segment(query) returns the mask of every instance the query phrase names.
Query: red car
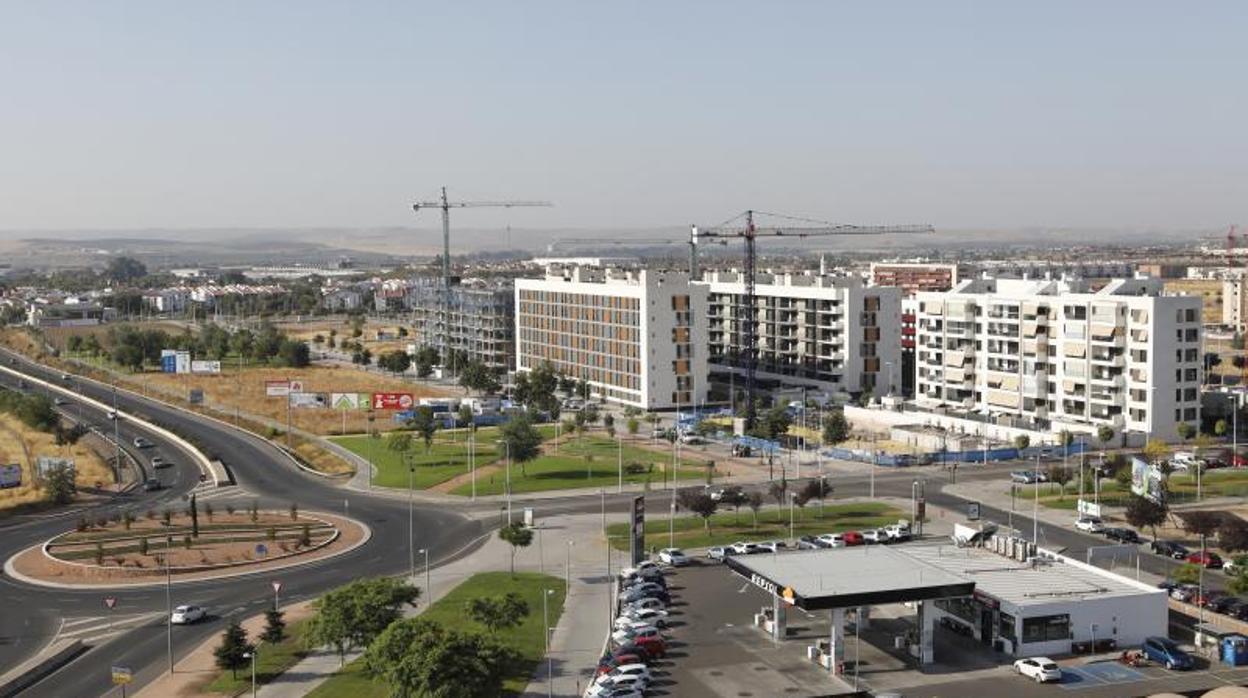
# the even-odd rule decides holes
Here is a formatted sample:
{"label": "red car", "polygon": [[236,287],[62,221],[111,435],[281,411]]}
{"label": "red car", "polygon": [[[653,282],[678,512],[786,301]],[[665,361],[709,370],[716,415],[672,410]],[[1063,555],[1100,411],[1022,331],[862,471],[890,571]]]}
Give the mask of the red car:
{"label": "red car", "polygon": [[1217,553],[1207,552],[1203,553],[1195,552],[1188,555],[1185,559],[1186,562],[1201,565],[1207,568],[1215,568],[1219,569],[1223,566],[1223,561]]}
{"label": "red car", "polygon": [[1237,454],[1232,457],[1232,465],[1235,467],[1248,467],[1248,456],[1247,456]]}
{"label": "red car", "polygon": [[860,532],[856,531],[848,531],[842,534],[842,540],[847,547],[852,546],[865,545],[866,541]]}
{"label": "red car", "polygon": [[651,657],[666,657],[666,643],[660,636],[654,635],[650,636],[641,636],[634,639],[633,642],[640,647]]}

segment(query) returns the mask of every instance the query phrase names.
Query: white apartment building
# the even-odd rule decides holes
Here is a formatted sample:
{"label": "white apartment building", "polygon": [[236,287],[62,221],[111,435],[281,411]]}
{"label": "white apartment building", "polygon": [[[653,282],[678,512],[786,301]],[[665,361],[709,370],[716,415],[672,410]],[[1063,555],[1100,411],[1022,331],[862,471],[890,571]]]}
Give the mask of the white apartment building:
{"label": "white apartment building", "polygon": [[[756,273],[754,318],[757,341],[756,376],[790,385],[809,386],[836,393],[866,393],[881,396],[901,388],[900,325],[901,290],[893,287],[867,287],[857,276],[836,276],[811,272],[775,274]],[[702,281],[709,290],[707,318],[710,360],[718,368],[743,372],[745,365],[745,288],[740,271],[706,271]]]}
{"label": "white apartment building", "polygon": [[1166,440],[1177,440],[1177,424],[1183,422],[1199,427],[1202,362],[1201,298],[1192,296],[1162,296],[1159,278],[1116,279],[1093,294],[1081,280],[976,279],[965,281],[947,293],[918,293],[916,383],[916,404],[992,416],[997,423],[1060,431],[1093,432],[1101,424]]}
{"label": "white apartment building", "polygon": [[517,279],[515,283],[516,360],[518,371],[529,371],[547,361],[559,372],[588,382],[594,395],[615,403],[649,409],[668,409],[704,403],[707,393],[706,321],[698,310],[706,306],[706,286],[690,283],[687,273],[645,270],[627,271],[581,267],[550,267],[542,279]]}

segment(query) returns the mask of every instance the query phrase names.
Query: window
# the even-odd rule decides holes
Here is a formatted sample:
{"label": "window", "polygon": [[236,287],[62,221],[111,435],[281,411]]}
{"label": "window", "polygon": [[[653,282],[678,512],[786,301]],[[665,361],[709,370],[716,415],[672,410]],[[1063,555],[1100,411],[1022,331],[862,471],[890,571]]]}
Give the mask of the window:
{"label": "window", "polygon": [[998,634],[1001,638],[1008,639],[1011,643],[1015,643],[1015,618],[1011,615],[1003,612],[999,614]]}
{"label": "window", "polygon": [[1068,614],[1027,618],[1023,619],[1023,643],[1033,643],[1066,640],[1071,639],[1070,620]]}

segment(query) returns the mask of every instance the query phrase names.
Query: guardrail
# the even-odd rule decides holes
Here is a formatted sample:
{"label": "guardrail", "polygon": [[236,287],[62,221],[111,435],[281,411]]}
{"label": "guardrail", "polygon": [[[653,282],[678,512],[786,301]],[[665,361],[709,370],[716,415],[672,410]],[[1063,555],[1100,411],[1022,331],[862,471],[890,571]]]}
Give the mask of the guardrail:
{"label": "guardrail", "polygon": [[[201,473],[211,477],[214,485],[219,487],[233,484],[229,474],[222,463],[211,460],[188,441],[169,430],[151,423],[119,409],[115,411],[118,418],[123,416],[177,445],[192,456]],[[1,365],[0,370],[24,380],[40,385],[107,412],[113,412],[113,407],[51,382],[40,379]]]}
{"label": "guardrail", "polygon": [[52,673],[71,660],[85,649],[80,639],[56,641],[36,655],[0,677],[0,698],[8,698],[18,695],[28,688]]}

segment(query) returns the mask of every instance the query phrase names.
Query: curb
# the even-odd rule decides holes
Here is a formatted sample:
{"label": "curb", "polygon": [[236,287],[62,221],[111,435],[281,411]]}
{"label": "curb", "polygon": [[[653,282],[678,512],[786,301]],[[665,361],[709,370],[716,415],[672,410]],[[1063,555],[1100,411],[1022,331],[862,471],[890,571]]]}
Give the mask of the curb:
{"label": "curb", "polygon": [[37,654],[4,675],[0,677],[0,698],[8,698],[19,694],[73,660],[86,649],[81,640],[73,640],[54,641]]}

